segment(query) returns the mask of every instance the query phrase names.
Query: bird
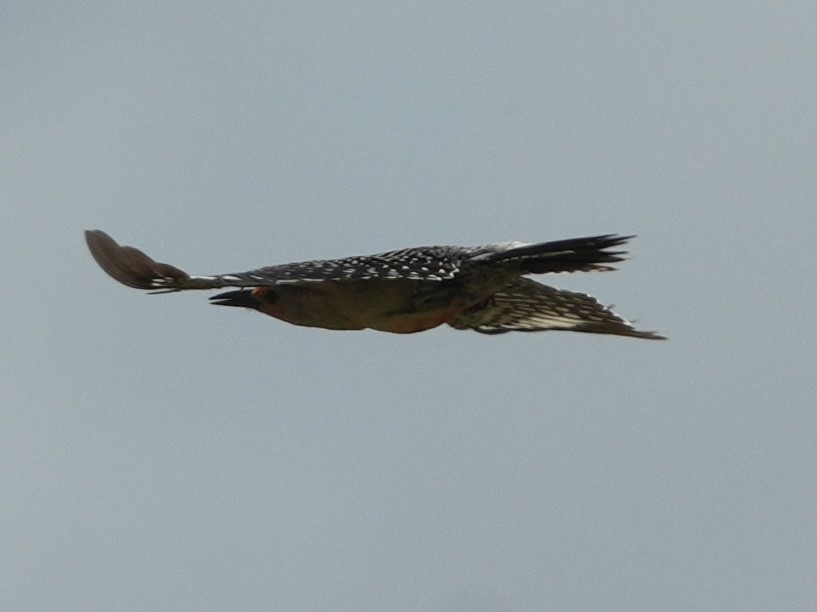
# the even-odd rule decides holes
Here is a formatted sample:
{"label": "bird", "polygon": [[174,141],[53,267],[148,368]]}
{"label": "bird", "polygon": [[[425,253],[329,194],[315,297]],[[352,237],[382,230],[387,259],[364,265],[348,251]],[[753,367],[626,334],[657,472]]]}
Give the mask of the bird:
{"label": "bird", "polygon": [[513,331],[563,330],[649,339],[666,339],[655,331],[639,331],[629,322],[589,295],[542,285],[527,276],[547,273],[609,271],[615,269],[612,264],[625,260],[626,252],[617,249],[634,237],[609,234],[537,243],[501,242],[472,247],[434,246],[408,248],[371,255],[273,265],[244,272],[203,276],[191,275],[170,264],[158,262],[134,247],[121,245],[102,230],[87,230],[84,237],[94,259],[107,274],[126,286],[155,293],[233,288],[209,298],[212,304],[254,310],[294,325],[335,330],[373,330],[402,334],[426,331],[445,324],[457,330],[471,330],[484,334],[502,334]]}

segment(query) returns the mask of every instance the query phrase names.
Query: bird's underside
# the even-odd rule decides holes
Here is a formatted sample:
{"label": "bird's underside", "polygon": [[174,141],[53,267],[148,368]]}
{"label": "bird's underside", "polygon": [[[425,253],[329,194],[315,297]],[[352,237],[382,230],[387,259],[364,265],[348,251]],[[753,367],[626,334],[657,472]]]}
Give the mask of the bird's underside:
{"label": "bird's underside", "polygon": [[100,229],[85,231],[86,242],[96,262],[114,279],[130,287],[161,293],[195,289],[234,288],[210,298],[213,304],[250,308],[293,324],[339,330],[370,329],[400,333],[423,331],[445,323],[457,329],[470,329],[491,335],[514,331],[565,330],[663,340],[656,332],[641,331],[590,296],[541,285],[525,275],[553,272],[606,271],[623,259],[624,251],[611,250],[624,244],[630,237],[607,235],[534,244],[499,243],[477,247],[417,247],[373,255],[331,260],[318,260],[266,267],[246,272],[207,276],[192,276],[172,265],[157,262],[138,249],[120,245]]}

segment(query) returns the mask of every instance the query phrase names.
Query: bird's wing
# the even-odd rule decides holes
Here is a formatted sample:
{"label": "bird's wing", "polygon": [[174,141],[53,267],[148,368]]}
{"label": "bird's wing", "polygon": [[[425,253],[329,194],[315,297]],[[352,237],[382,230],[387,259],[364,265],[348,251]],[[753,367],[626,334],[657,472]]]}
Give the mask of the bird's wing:
{"label": "bird's wing", "polygon": [[262,284],[284,284],[347,280],[394,280],[399,279],[433,281],[440,281],[453,279],[459,271],[459,254],[465,250],[454,247],[417,247],[364,256],[356,256],[339,259],[317,260],[265,267],[235,276],[252,278]]}
{"label": "bird's wing", "polygon": [[400,279],[436,281],[451,280],[459,271],[459,259],[466,250],[455,247],[421,247],[388,252],[375,255],[328,260],[317,260],[265,267],[245,272],[206,276],[192,276],[172,265],[155,261],[143,252],[133,247],[120,245],[100,229],[85,231],[86,242],[95,260],[110,276],[127,286],[159,292],[170,292],[191,289],[213,289],[227,287],[255,287],[343,280]]}
{"label": "bird's wing", "polygon": [[564,330],[593,333],[602,333],[653,339],[665,338],[654,332],[636,330],[631,323],[621,317],[589,295],[549,287],[529,279],[520,277],[510,281],[489,300],[462,313],[448,324],[457,329],[470,329],[487,334],[498,334],[514,331]]}

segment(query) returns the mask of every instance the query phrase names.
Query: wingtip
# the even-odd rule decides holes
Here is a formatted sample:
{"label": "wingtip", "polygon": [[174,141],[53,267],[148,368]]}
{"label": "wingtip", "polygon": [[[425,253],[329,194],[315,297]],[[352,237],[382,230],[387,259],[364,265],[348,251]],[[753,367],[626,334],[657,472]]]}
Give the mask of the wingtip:
{"label": "wingtip", "polygon": [[657,332],[651,331],[642,331],[632,330],[635,332],[630,335],[638,338],[654,340],[668,340],[669,338]]}
{"label": "wingtip", "polygon": [[[157,289],[156,280],[173,280],[177,283],[189,277],[185,272],[169,264],[157,262],[136,248],[119,244],[110,236],[102,230],[84,230],[85,240],[93,258],[102,269],[110,276],[121,283],[132,288],[151,290]],[[175,289],[180,288],[174,285],[166,288]]]}

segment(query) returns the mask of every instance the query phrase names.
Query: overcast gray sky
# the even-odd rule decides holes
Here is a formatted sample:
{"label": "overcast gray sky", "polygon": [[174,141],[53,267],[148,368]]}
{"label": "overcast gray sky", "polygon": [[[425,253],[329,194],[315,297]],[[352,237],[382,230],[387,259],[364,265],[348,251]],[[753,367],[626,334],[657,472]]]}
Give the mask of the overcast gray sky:
{"label": "overcast gray sky", "polygon": [[[0,372],[0,603],[2,609],[592,610],[813,609],[817,606],[817,298],[815,236],[817,225],[817,8],[812,2],[645,2],[5,3],[0,11],[0,134],[2,302]],[[81,232],[96,227],[192,273],[217,273],[297,260],[368,253],[423,244],[476,244],[501,240],[535,241],[611,232],[638,234],[630,260],[614,274],[559,276],[545,282],[594,294],[640,325],[671,336],[665,343],[554,332],[490,337],[443,328],[410,336],[297,328],[254,313],[208,307],[205,294],[148,296],[114,283],[94,265]]]}

